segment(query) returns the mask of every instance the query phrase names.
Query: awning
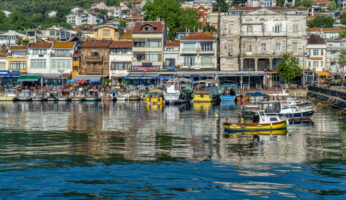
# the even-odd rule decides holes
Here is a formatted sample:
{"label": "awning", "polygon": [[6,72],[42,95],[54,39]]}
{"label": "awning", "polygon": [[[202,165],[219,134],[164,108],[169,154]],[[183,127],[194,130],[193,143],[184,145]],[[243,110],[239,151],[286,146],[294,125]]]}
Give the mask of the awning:
{"label": "awning", "polygon": [[160,73],[130,73],[129,75],[124,78],[127,79],[154,79],[158,78],[159,74]]}
{"label": "awning", "polygon": [[330,76],[330,73],[325,71],[316,71],[314,72],[320,76],[326,76],[326,77]]}
{"label": "awning", "polygon": [[86,81],[96,79],[100,80],[103,76],[104,75],[77,75],[73,77],[75,78],[73,79],[80,80],[88,80]]}
{"label": "awning", "polygon": [[23,75],[19,77],[17,81],[20,82],[25,82],[23,81],[32,82],[39,81],[41,77],[41,76],[25,75]]}
{"label": "awning", "polygon": [[20,74],[0,74],[0,77],[9,78],[16,78],[20,77]]}

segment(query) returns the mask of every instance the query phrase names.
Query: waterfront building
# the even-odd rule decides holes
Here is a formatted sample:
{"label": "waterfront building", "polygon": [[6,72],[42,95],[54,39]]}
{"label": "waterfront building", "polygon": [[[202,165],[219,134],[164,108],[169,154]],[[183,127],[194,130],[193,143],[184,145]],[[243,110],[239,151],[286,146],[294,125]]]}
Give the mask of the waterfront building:
{"label": "waterfront building", "polygon": [[21,74],[25,74],[27,73],[28,59],[28,47],[26,46],[12,46],[9,48],[8,59],[9,70],[15,71],[19,71]]}
{"label": "waterfront building", "polygon": [[72,70],[72,59],[74,52],[76,44],[75,42],[55,42],[52,48],[51,55],[50,70],[50,74],[57,74],[63,76],[62,78],[68,78],[71,76]]}
{"label": "waterfront building", "polygon": [[26,37],[26,35],[20,33],[12,30],[9,30],[9,31],[2,33],[0,33],[0,46],[5,45],[7,46],[16,45],[19,39],[27,38]]}
{"label": "waterfront building", "polygon": [[78,52],[74,52],[72,59],[73,59],[72,62],[72,72],[71,74],[72,78],[73,78],[78,75],[79,75],[80,68],[81,64],[81,55],[80,51],[76,51]]}
{"label": "waterfront building", "polygon": [[326,39],[334,39],[339,38],[341,33],[346,31],[344,30],[346,29],[338,28],[308,28],[307,30],[307,34],[310,35],[318,35],[323,38]]}
{"label": "waterfront building", "polygon": [[109,70],[109,75],[110,79],[117,81],[118,81],[128,75],[128,74],[131,69],[133,58],[132,47],[133,49],[133,41],[129,40],[127,41],[113,41],[111,45],[110,46],[110,54],[109,59],[110,63]]}
{"label": "waterfront building", "polygon": [[8,61],[7,52],[6,54],[0,53],[0,72],[5,71],[9,70],[8,69]]}
{"label": "waterfront building", "polygon": [[165,43],[164,48],[164,69],[171,71],[175,71],[175,70],[180,68],[179,57],[180,59],[180,42],[178,41],[169,41]]}
{"label": "waterfront building", "polygon": [[133,51],[134,60],[132,63],[132,71],[152,71],[161,70],[163,66],[163,46],[166,38],[165,23],[163,22],[156,22],[146,21],[144,22],[136,22],[132,32],[132,36],[134,44]]}
{"label": "waterfront building", "polygon": [[308,39],[307,47],[307,51],[309,55],[307,60],[308,64],[308,68],[312,70],[313,71],[317,72],[331,70],[326,68],[326,50],[327,46],[325,40],[322,38],[316,35],[310,35],[310,37]]}
{"label": "waterfront building", "polygon": [[81,46],[81,63],[80,72],[79,70],[80,75],[99,75],[94,77],[110,76],[109,75],[109,49],[111,42],[111,40],[89,40],[84,42],[83,42]]}
{"label": "waterfront building", "polygon": [[38,43],[33,43],[29,45],[28,54],[28,73],[31,74],[49,74],[49,66],[51,53],[51,49],[52,43],[46,42],[36,42]]}
{"label": "waterfront building", "polygon": [[257,71],[266,72],[266,77],[253,77],[254,81],[260,82],[269,87],[273,86],[278,80],[277,73],[277,67],[281,60],[284,53],[291,53],[297,60],[301,68],[303,65],[303,50],[306,46],[306,16],[296,10],[284,8],[276,8],[239,8],[231,9],[228,15],[221,16],[220,29],[220,71],[248,71],[246,72]]}
{"label": "waterfront building", "polygon": [[198,32],[186,36],[180,39],[180,69],[183,70],[217,70],[217,48],[216,39],[211,33],[205,32]]}
{"label": "waterfront building", "polygon": [[340,51],[341,53],[342,49],[346,48],[346,38],[340,38],[338,39],[326,40],[327,47],[326,50],[326,66],[328,70],[329,71],[335,74],[344,72],[345,69],[340,66],[338,62],[340,55]]}
{"label": "waterfront building", "polygon": [[92,38],[98,40],[119,40],[120,32],[120,26],[115,24],[101,24],[95,26],[93,31],[94,33]]}

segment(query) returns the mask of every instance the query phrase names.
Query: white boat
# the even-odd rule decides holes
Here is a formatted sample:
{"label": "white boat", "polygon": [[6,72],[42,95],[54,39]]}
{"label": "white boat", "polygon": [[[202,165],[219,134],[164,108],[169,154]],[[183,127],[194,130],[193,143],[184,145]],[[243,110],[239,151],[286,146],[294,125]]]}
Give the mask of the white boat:
{"label": "white boat", "polygon": [[127,93],[123,93],[125,94],[119,94],[121,95],[117,96],[117,101],[129,101],[130,97],[131,96]]}
{"label": "white boat", "polygon": [[97,90],[89,90],[85,98],[85,101],[100,101],[101,99],[99,93],[99,91]]}
{"label": "white boat", "polygon": [[191,100],[192,96],[191,92],[186,89],[182,84],[184,82],[190,82],[190,80],[188,79],[171,79],[173,80],[168,80],[166,83],[166,88],[164,91],[164,99],[167,105],[168,104],[178,104],[187,103]]}
{"label": "white boat", "polygon": [[30,90],[23,90],[22,92],[17,95],[16,99],[19,101],[31,101],[32,99],[32,91]]}
{"label": "white boat", "polygon": [[17,93],[15,89],[9,89],[11,90],[6,90],[4,94],[0,96],[0,101],[15,101],[16,99]]}

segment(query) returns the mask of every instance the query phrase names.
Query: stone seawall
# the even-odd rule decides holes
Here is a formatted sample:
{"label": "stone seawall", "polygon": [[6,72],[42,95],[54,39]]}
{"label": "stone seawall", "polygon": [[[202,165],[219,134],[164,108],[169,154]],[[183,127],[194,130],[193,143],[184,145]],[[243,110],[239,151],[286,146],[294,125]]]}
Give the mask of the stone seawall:
{"label": "stone seawall", "polygon": [[346,109],[346,92],[343,90],[332,89],[326,88],[322,88],[318,87],[310,86],[308,91],[307,94],[307,98],[318,101],[324,103],[328,104],[331,106],[343,109]]}

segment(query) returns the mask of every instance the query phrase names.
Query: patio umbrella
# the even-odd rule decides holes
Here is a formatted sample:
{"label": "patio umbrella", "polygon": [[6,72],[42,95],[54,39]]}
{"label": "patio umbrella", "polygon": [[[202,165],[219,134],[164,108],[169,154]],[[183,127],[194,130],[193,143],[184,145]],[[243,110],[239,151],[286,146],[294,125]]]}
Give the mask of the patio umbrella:
{"label": "patio umbrella", "polygon": [[72,79],[67,81],[69,83],[74,83],[78,81],[76,79]]}
{"label": "patio umbrella", "polygon": [[79,80],[76,82],[81,83],[87,83],[87,81],[85,80]]}
{"label": "patio umbrella", "polygon": [[96,79],[92,79],[88,82],[94,82],[92,83],[100,82],[100,80]]}

